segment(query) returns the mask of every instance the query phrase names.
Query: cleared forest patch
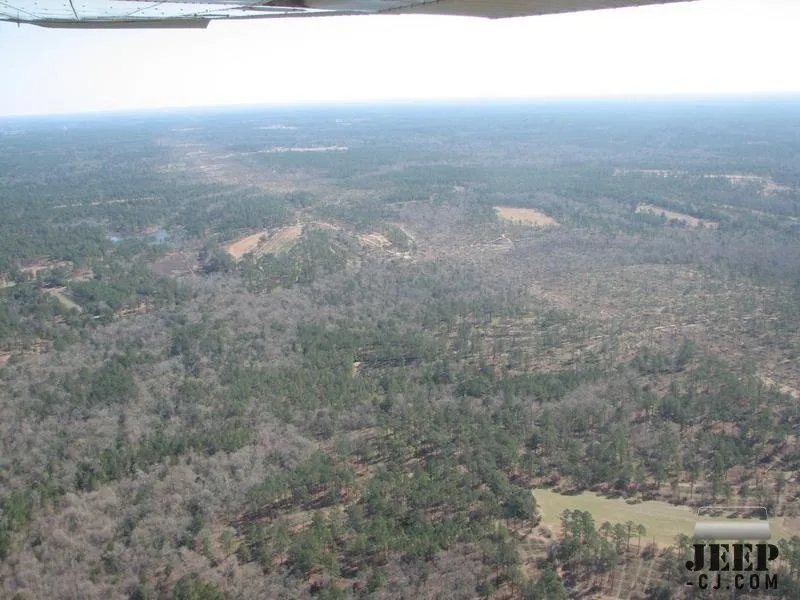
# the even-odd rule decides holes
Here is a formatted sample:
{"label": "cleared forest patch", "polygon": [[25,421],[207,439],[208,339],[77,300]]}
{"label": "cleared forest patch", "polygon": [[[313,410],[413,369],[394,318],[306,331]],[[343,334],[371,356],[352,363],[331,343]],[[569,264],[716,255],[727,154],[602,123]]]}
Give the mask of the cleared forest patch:
{"label": "cleared forest patch", "polygon": [[725,204],[718,204],[714,206],[717,209],[722,209],[735,216],[743,215],[746,217],[760,217],[777,218],[785,222],[795,223],[800,222],[800,218],[752,208],[739,207]]}
{"label": "cleared forest patch", "polygon": [[88,281],[94,279],[94,271],[90,268],[74,269],[68,278],[71,281]]}
{"label": "cleared forest patch", "polygon": [[[742,185],[756,185],[761,187],[761,195],[768,195],[778,192],[791,191],[793,187],[776,183],[771,177],[751,174],[737,173],[706,173],[699,176],[705,179],[723,179],[733,184]],[[637,169],[615,168],[613,174],[615,177],[633,174],[665,178],[670,177],[687,177],[692,175],[687,171],[683,170],[657,169]]]}
{"label": "cleared forest patch", "polygon": [[45,290],[48,293],[57,299],[63,305],[68,309],[73,309],[79,312],[83,311],[82,307],[64,294],[66,288],[62,287],[57,288],[53,288]]}
{"label": "cleared forest patch", "polygon": [[38,272],[59,268],[70,270],[72,269],[72,263],[67,261],[55,261],[48,259],[42,259],[20,267],[20,271],[31,276],[31,277],[35,278]]}
{"label": "cleared forest patch", "polygon": [[300,147],[286,147],[278,146],[259,151],[259,152],[270,153],[306,152],[341,152],[349,150],[348,146],[322,146]]}
{"label": "cleared forest patch", "polygon": [[247,253],[255,250],[262,241],[265,240],[268,235],[268,231],[265,230],[260,232],[241,238],[229,244],[225,247],[226,251],[235,259],[239,259]]}
{"label": "cleared forest patch", "polygon": [[225,249],[234,259],[239,260],[246,254],[252,252],[258,256],[271,253],[275,254],[289,250],[302,234],[302,225],[298,224],[276,230],[272,235],[267,229],[247,236],[228,244]]}
{"label": "cleared forest patch", "polygon": [[788,385],[778,382],[768,375],[762,373],[759,374],[759,378],[766,386],[777,389],[781,393],[790,396],[796,400],[800,400],[800,390]]}
{"label": "cleared forest patch", "polygon": [[313,221],[312,225],[320,229],[330,230],[335,231],[341,231],[345,228],[343,226],[329,221]]}
{"label": "cleared forest patch", "polygon": [[297,224],[292,226],[282,228],[279,230],[260,245],[257,250],[257,254],[261,255],[271,253],[275,254],[287,251],[292,247],[302,234],[302,225]]}
{"label": "cleared forest patch", "polygon": [[720,179],[724,179],[733,184],[745,185],[752,184],[762,186],[761,195],[767,195],[779,192],[792,191],[792,187],[776,183],[771,177],[747,174],[731,173],[726,173],[722,174],[706,174],[702,176],[705,178]]}
{"label": "cleared forest patch", "polygon": [[533,493],[542,518],[541,524],[553,531],[560,531],[561,527],[560,515],[565,509],[589,511],[598,525],[605,521],[612,523],[623,523],[628,520],[644,525],[647,531],[646,540],[654,539],[657,545],[664,547],[674,544],[675,536],[679,534],[692,535],[694,524],[697,519],[692,509],[684,506],[676,506],[660,501],[648,501],[635,504],[628,504],[622,499],[604,498],[593,492],[586,492],[576,495],[567,495],[544,489],[534,489]]}
{"label": "cleared forest patch", "polygon": [[663,216],[670,221],[675,220],[679,221],[693,228],[703,227],[710,228],[715,228],[719,226],[719,223],[714,221],[705,221],[692,216],[653,205],[647,204],[642,204],[637,206],[636,211],[638,213],[648,212],[649,213]]}
{"label": "cleared forest patch", "polygon": [[[622,498],[605,498],[593,492],[585,492],[575,495],[560,494],[551,490],[534,488],[532,492],[534,496],[542,518],[540,525],[554,531],[561,531],[560,515],[565,509],[589,511],[598,525],[606,521],[613,524],[624,523],[629,520],[644,525],[647,531],[641,542],[654,541],[661,548],[675,544],[675,535],[682,534],[692,536],[695,522],[699,519],[694,510],[686,506],[677,506],[661,501],[645,501],[630,505]],[[772,518],[770,522],[773,539],[787,538],[800,533],[798,519],[786,518]],[[702,520],[717,520],[704,516]],[[726,522],[725,516],[717,518]]]}
{"label": "cleared forest patch", "polygon": [[152,265],[153,270],[157,275],[172,277],[178,277],[186,275],[191,275],[202,268],[197,258],[197,252],[191,252],[175,251],[169,253],[155,261]]}
{"label": "cleared forest patch", "polygon": [[383,235],[379,233],[372,233],[368,234],[365,234],[357,236],[361,242],[366,245],[375,248],[385,248],[390,246],[391,242]]}
{"label": "cleared forest patch", "polygon": [[496,206],[494,208],[500,218],[505,220],[517,222],[522,222],[523,224],[541,227],[542,226],[557,226],[558,224],[553,218],[537,210],[526,208],[519,208],[503,206]]}

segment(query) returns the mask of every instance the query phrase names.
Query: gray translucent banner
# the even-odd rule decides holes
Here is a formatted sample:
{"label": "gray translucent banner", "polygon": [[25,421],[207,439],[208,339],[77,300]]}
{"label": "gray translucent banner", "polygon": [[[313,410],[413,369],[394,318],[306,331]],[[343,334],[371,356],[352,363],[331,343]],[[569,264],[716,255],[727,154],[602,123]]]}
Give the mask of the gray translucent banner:
{"label": "gray translucent banner", "polygon": [[754,540],[770,540],[770,527],[768,521],[760,521],[732,520],[729,522],[721,522],[717,521],[705,522],[697,522],[695,525],[693,538],[697,540],[743,540],[747,541]]}

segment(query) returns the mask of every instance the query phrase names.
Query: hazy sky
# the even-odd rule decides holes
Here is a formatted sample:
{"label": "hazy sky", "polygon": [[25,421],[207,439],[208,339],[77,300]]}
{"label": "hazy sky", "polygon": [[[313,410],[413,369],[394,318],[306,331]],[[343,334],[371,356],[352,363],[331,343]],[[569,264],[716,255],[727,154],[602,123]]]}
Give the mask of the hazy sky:
{"label": "hazy sky", "polygon": [[239,22],[212,22],[208,29],[196,31],[62,31],[0,23],[0,115],[54,113],[171,106],[458,98],[548,97],[597,95],[800,92],[800,0],[700,0],[700,2],[495,21],[461,18],[409,16],[316,18]]}

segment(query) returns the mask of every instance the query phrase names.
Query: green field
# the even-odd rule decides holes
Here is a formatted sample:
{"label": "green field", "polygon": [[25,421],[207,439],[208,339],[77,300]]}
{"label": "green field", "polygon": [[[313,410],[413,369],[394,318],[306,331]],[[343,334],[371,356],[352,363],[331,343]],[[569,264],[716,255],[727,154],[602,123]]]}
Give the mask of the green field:
{"label": "green field", "polygon": [[[691,537],[695,523],[698,519],[693,509],[685,506],[675,506],[663,501],[647,501],[629,505],[624,499],[614,499],[602,497],[592,492],[584,492],[578,495],[564,495],[545,489],[532,489],[542,518],[541,524],[555,533],[561,528],[560,515],[565,509],[589,511],[598,525],[605,521],[613,523],[623,523],[628,520],[643,524],[647,530],[647,539],[653,540],[662,547],[674,544],[675,536],[682,533]],[[771,519],[772,538],[777,539],[800,535],[800,529],[795,519]]]}
{"label": "green field", "polygon": [[68,309],[73,309],[82,312],[82,307],[78,304],[66,296],[62,292],[54,291],[50,293],[58,300]]}

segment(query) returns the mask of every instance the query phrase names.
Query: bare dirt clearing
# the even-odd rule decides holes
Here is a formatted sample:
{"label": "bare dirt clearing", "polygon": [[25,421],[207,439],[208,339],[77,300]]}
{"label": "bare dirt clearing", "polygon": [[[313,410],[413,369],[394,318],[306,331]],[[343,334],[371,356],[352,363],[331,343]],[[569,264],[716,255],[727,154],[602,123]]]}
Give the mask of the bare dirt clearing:
{"label": "bare dirt clearing", "polygon": [[304,152],[338,152],[347,151],[349,148],[345,146],[324,146],[302,147],[282,147],[278,146],[263,150],[257,152],[270,153]]}
{"label": "bare dirt clearing", "polygon": [[[761,186],[760,195],[769,195],[777,192],[792,191],[792,187],[776,183],[771,177],[751,174],[731,173],[706,173],[699,176],[706,179],[724,179],[733,184],[743,185],[752,184]],[[678,177],[697,176],[683,170],[651,169],[636,169],[614,168],[614,176],[621,176],[631,174],[635,174],[665,178],[670,177]]]}
{"label": "bare dirt clearing", "polygon": [[282,228],[272,234],[267,230],[252,234],[231,243],[226,246],[226,250],[234,259],[239,260],[247,253],[252,252],[259,256],[269,253],[277,253],[284,252],[290,249],[301,235],[302,231],[302,225],[296,224],[291,226]]}
{"label": "bare dirt clearing", "polygon": [[143,196],[141,197],[112,199],[100,201],[101,200],[82,203],[62,204],[53,206],[54,209],[72,208],[89,206],[93,207],[114,205],[121,204],[125,204],[133,202],[152,201],[161,199],[157,196]]}
{"label": "bare dirt clearing", "polygon": [[275,254],[287,251],[292,247],[302,234],[302,225],[297,224],[292,226],[286,227],[279,230],[267,239],[257,250],[257,254],[261,255],[271,253]]}
{"label": "bare dirt clearing", "polygon": [[754,184],[762,186],[761,195],[767,195],[782,191],[791,191],[792,187],[778,184],[770,177],[756,175],[742,174],[704,174],[704,178],[720,179],[725,179],[734,184],[746,185],[747,184]]}
{"label": "bare dirt clearing", "polygon": [[53,261],[46,259],[42,259],[42,260],[20,267],[20,271],[36,278],[37,272],[58,268],[72,270],[72,263],[65,261]]}
{"label": "bare dirt clearing", "polygon": [[227,245],[225,249],[234,259],[241,259],[245,254],[254,250],[258,247],[259,244],[266,240],[269,232],[265,230],[260,232],[246,236]]}
{"label": "bare dirt clearing", "polygon": [[504,234],[493,240],[486,242],[476,242],[470,245],[472,248],[476,248],[487,251],[493,251],[501,253],[509,253],[514,246],[513,241]]}
{"label": "bare dirt clearing", "polygon": [[777,389],[782,394],[788,395],[796,400],[800,400],[800,391],[797,389],[791,386],[783,384],[777,381],[770,376],[762,373],[763,374],[759,374],[759,378],[766,386]]}
{"label": "bare dirt clearing", "polygon": [[613,174],[615,177],[634,173],[635,174],[639,174],[652,176],[663,177],[687,175],[687,171],[656,169],[637,169],[615,168]]}
{"label": "bare dirt clearing", "polygon": [[344,227],[341,225],[327,221],[314,221],[310,224],[320,229],[330,230],[337,231],[343,231]]}
{"label": "bare dirt clearing", "polygon": [[519,222],[530,225],[537,226],[557,226],[558,224],[554,219],[539,211],[527,208],[519,208],[500,206],[493,207],[500,218],[505,220]]}
{"label": "bare dirt clearing", "polygon": [[748,215],[752,215],[756,217],[761,217],[778,218],[783,221],[795,223],[800,222],[800,218],[782,214],[780,214],[749,208],[738,207],[725,204],[714,205],[716,209],[722,209],[732,215],[739,215],[743,214]]}
{"label": "bare dirt clearing", "polygon": [[637,206],[636,211],[638,213],[648,212],[649,213],[663,216],[669,220],[676,220],[684,223],[694,228],[702,227],[715,228],[719,226],[719,223],[712,221],[704,221],[690,215],[673,211],[653,205],[647,204],[642,204]]}
{"label": "bare dirt clearing", "polygon": [[295,130],[299,127],[282,124],[272,124],[268,125],[256,127],[257,130]]}
{"label": "bare dirt clearing", "polygon": [[79,268],[81,269],[76,269],[70,274],[69,279],[71,281],[88,281],[94,279],[94,271],[89,268]]}
{"label": "bare dirt clearing", "polygon": [[358,237],[361,242],[366,245],[375,248],[386,248],[391,246],[391,242],[383,235],[379,233],[371,233],[369,234],[359,235]]}
{"label": "bare dirt clearing", "polygon": [[[345,146],[322,146],[300,147],[294,147],[277,146],[259,150],[228,153],[212,157],[216,160],[225,160],[234,157],[238,157],[259,154],[284,153],[297,152],[301,153],[314,152],[343,152],[350,149]],[[193,152],[185,154],[185,156],[190,156],[203,152]]]}
{"label": "bare dirt clearing", "polygon": [[[412,260],[411,248],[396,240],[392,240],[386,235],[376,232],[365,234],[361,234],[356,236],[361,243],[363,247],[373,251],[378,251],[384,258],[388,257],[399,258],[405,260]],[[407,235],[401,228],[395,225],[396,231],[400,231],[402,235]]]}

